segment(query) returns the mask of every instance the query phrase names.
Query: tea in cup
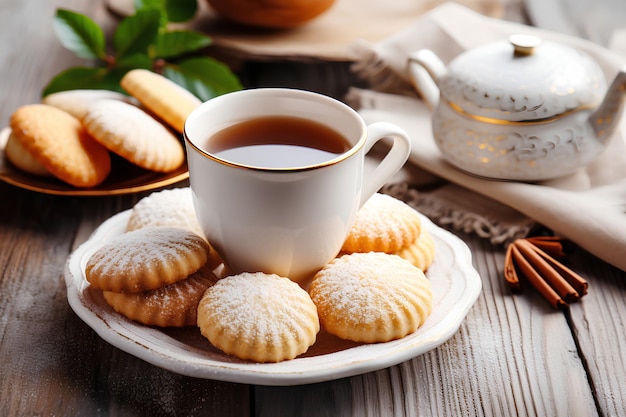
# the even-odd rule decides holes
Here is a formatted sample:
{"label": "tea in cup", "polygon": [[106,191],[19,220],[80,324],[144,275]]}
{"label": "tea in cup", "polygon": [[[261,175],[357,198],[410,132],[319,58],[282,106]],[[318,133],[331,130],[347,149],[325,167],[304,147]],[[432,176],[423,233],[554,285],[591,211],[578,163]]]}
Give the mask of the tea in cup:
{"label": "tea in cup", "polygon": [[[184,132],[195,211],[206,238],[222,257],[227,267],[233,272],[261,272],[278,274],[306,286],[311,277],[338,254],[360,207],[404,165],[410,153],[410,139],[403,129],[388,123],[375,123],[367,126],[358,113],[344,103],[323,95],[306,91],[278,88],[260,88],[229,93],[207,101],[194,110],[186,120]],[[384,138],[393,138],[388,151],[373,170],[364,173],[364,157],[373,145]]]}

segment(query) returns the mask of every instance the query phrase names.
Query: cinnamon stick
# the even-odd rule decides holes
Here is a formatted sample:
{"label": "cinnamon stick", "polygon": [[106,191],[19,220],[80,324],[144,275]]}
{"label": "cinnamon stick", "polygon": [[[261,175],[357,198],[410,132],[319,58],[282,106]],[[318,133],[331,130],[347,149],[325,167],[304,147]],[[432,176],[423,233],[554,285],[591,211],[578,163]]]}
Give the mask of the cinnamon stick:
{"label": "cinnamon stick", "polygon": [[580,297],[587,294],[588,284],[586,280],[582,277],[560,262],[550,256],[532,243],[530,244],[535,246],[535,251],[558,272],[561,277],[562,277],[576,290]]}
{"label": "cinnamon stick", "polygon": [[520,239],[514,243],[522,255],[536,270],[539,275],[558,293],[560,297],[568,303],[576,300],[581,297],[578,292],[570,285],[568,281],[563,278],[545,259],[536,252],[537,248],[525,239]]}
{"label": "cinnamon stick", "polygon": [[521,291],[521,287],[519,278],[514,264],[512,258],[512,253],[514,245],[510,244],[507,249],[505,256],[504,272],[504,276],[512,290],[517,292]]}
{"label": "cinnamon stick", "polygon": [[554,257],[559,258],[564,258],[566,254],[563,247],[563,239],[559,237],[553,236],[537,236],[526,238],[526,240],[530,242],[547,253]]}
{"label": "cinnamon stick", "polygon": [[510,245],[511,249],[511,258],[516,266],[517,266],[526,278],[542,295],[554,308],[563,309],[569,305],[564,300],[542,277],[525,258],[519,248],[517,241]]}

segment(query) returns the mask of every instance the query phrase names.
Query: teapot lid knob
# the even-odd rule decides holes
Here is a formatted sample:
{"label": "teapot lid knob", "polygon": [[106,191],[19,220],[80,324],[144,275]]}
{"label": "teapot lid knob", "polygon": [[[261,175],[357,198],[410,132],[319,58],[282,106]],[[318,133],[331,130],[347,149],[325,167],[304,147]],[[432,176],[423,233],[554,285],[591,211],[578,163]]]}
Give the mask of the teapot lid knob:
{"label": "teapot lid knob", "polygon": [[542,44],[542,39],[536,36],[523,34],[514,34],[509,37],[509,41],[514,48],[515,55],[521,56],[525,56],[533,54],[535,48]]}

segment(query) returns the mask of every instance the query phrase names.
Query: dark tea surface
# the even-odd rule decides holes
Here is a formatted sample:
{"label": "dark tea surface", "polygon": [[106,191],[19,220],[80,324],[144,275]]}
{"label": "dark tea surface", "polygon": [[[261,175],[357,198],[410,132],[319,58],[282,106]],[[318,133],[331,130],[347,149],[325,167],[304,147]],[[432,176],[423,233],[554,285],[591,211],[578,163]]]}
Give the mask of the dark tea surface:
{"label": "dark tea surface", "polygon": [[216,133],[209,138],[206,143],[206,150],[219,158],[235,163],[250,166],[265,168],[292,168],[310,166],[326,162],[348,151],[351,146],[347,139],[331,128],[323,124],[306,119],[286,116],[273,116],[252,119],[235,124]]}

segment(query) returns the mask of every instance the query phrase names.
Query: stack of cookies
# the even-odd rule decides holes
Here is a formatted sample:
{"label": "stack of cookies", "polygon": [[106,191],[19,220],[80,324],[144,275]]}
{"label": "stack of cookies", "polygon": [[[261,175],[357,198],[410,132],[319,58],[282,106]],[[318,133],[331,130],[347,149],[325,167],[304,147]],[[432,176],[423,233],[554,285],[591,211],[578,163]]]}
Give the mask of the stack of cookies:
{"label": "stack of cookies", "polygon": [[[253,362],[277,362],[292,359],[306,352],[315,342],[321,328],[340,338],[365,343],[383,342],[404,337],[414,332],[425,322],[432,309],[432,293],[430,283],[422,270],[398,254],[408,247],[414,247],[424,234],[417,213],[403,202],[377,193],[363,208],[341,254],[316,274],[309,288],[305,289],[286,277],[260,272],[247,272],[231,275],[202,233],[195,216],[190,188],[177,188],[153,193],[139,201],[132,209],[125,232],[97,250],[88,261],[85,274],[92,287],[103,291],[104,300],[117,312],[140,323],[156,326],[197,326],[210,343],[227,354]],[[429,266],[434,254],[434,245],[424,245],[426,254],[418,256],[423,265]]]}
{"label": "stack of cookies", "polygon": [[186,90],[164,77],[148,70],[139,69],[128,72],[121,81],[122,87],[129,93],[130,97],[116,92],[100,90],[75,90],[56,93],[46,96],[41,103],[22,106],[15,111],[10,120],[10,130],[5,148],[7,159],[17,168],[34,176],[55,177],[73,186],[83,188],[96,187],[107,178],[111,170],[111,152],[146,170],[164,173],[174,171],[185,163],[184,149],[180,139],[185,119],[192,110],[200,104],[200,100]]}

